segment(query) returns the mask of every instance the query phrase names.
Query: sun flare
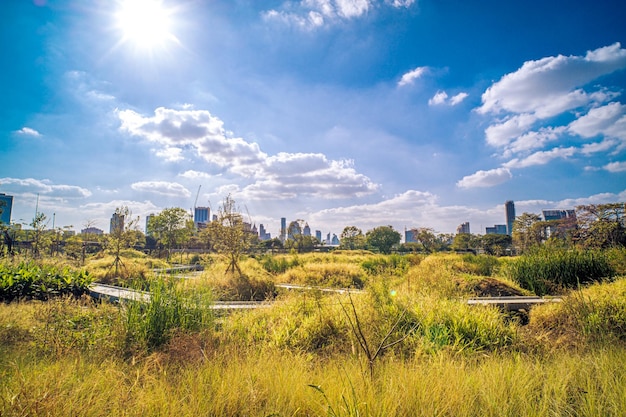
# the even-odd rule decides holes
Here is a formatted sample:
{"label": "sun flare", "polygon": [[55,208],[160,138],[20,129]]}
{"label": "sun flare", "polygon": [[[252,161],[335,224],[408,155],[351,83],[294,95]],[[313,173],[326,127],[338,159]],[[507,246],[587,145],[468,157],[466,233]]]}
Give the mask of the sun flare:
{"label": "sun flare", "polygon": [[122,43],[129,42],[142,49],[154,49],[157,47],[165,47],[168,42],[178,42],[172,31],[172,10],[165,7],[162,0],[124,0],[119,3],[119,7],[115,17],[119,29],[122,33]]}

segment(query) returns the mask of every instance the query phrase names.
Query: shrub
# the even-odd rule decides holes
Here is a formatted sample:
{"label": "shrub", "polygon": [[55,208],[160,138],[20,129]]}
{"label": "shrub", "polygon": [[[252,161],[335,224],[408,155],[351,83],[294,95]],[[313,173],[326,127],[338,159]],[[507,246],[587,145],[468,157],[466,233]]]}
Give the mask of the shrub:
{"label": "shrub", "polygon": [[266,271],[275,274],[281,274],[289,269],[300,265],[299,259],[295,256],[290,259],[285,256],[279,256],[265,255],[260,259],[260,263]]}
{"label": "shrub", "polygon": [[507,273],[510,278],[524,288],[529,290],[538,295],[543,295],[560,292],[564,289],[576,287],[580,284],[590,283],[613,277],[615,272],[611,265],[605,252],[597,250],[579,250],[541,249],[523,255],[511,262],[507,263]]}
{"label": "shrub", "polygon": [[0,264],[0,300],[7,301],[24,298],[29,299],[46,300],[52,297],[67,295],[79,296],[87,292],[91,279],[87,272],[80,270],[72,270],[67,267],[59,268],[48,265],[39,265],[32,262],[22,262],[17,265]]}

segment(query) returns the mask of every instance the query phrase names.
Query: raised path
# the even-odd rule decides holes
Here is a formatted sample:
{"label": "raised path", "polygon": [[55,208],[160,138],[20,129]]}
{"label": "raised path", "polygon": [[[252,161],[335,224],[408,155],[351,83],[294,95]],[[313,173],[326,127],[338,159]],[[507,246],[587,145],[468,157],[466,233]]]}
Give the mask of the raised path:
{"label": "raised path", "polygon": [[483,297],[471,298],[467,300],[467,304],[472,305],[489,305],[496,306],[505,310],[513,311],[524,310],[528,310],[533,306],[539,304],[562,302],[562,298],[558,297],[519,296],[506,296],[502,297]]}
{"label": "raised path", "polygon": [[[563,298],[557,297],[515,296],[510,296],[506,297],[483,297],[471,298],[467,300],[467,305],[492,305],[510,311],[528,310],[533,306],[539,304],[561,302]],[[128,301],[133,301],[150,302],[150,292],[141,291],[120,287],[103,284],[92,284],[90,287],[90,294],[93,298],[100,299],[106,299],[111,302]],[[215,301],[211,307],[212,309],[221,310],[254,309],[252,308],[267,307],[272,304],[267,302],[243,301]],[[322,288],[289,284],[277,284],[277,287],[293,290],[303,290],[310,291],[315,290],[324,292],[347,293],[354,293],[363,292],[359,290]]]}

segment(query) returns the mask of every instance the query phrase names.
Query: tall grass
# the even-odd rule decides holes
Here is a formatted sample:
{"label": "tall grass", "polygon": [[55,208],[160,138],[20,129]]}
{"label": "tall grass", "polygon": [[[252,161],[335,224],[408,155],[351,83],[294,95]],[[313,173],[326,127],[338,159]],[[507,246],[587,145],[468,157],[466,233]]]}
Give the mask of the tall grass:
{"label": "tall grass", "polygon": [[507,264],[507,273],[510,278],[522,286],[538,295],[542,295],[559,293],[568,288],[575,288],[579,285],[612,278],[615,273],[605,252],[596,250],[577,250],[547,249],[543,248],[524,255]]}
{"label": "tall grass", "polygon": [[211,293],[207,291],[186,291],[178,286],[172,281],[160,278],[153,281],[150,286],[150,299],[148,303],[130,302],[123,305],[123,309],[126,320],[128,343],[152,350],[165,344],[170,338],[174,331],[181,331],[196,332],[211,327],[213,320],[213,314],[211,309],[212,299]]}

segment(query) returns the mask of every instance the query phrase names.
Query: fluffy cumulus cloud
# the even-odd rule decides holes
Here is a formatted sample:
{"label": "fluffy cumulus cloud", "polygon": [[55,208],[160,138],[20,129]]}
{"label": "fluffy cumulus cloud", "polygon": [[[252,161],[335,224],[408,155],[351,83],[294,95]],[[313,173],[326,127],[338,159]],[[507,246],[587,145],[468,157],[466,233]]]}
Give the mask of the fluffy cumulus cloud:
{"label": "fluffy cumulus cloud", "polygon": [[[626,68],[626,51],[618,42],[577,56],[558,55],[526,62],[516,71],[505,75],[486,90],[482,96],[482,104],[476,112],[492,119],[485,131],[485,140],[487,144],[501,151],[500,156],[509,160],[502,164],[502,168],[517,169],[546,164],[557,159],[570,159],[578,154],[586,155],[603,152],[616,152],[626,146],[626,106],[614,100],[621,93],[609,90],[595,82],[600,77]],[[555,125],[555,120],[573,119],[568,125]],[[493,171],[482,171],[482,176],[469,178],[478,179]],[[465,183],[466,177],[459,183]]]}
{"label": "fluffy cumulus cloud", "polygon": [[621,44],[617,43],[612,45],[587,52],[586,56],[564,56],[548,57],[533,61],[528,61],[518,70],[505,76],[489,88],[482,96],[482,106],[478,109],[478,113],[501,113],[505,112],[533,114],[539,118],[545,118],[557,115],[565,111],[583,106],[598,99],[606,98],[602,91],[589,93],[582,88],[599,77],[626,67],[626,50],[621,48]]}
{"label": "fluffy cumulus cloud", "polygon": [[191,196],[191,192],[182,185],[174,182],[158,181],[143,181],[134,183],[131,186],[132,189],[139,192],[150,193],[165,196],[172,197],[187,198]]}
{"label": "fluffy cumulus cloud", "polygon": [[512,175],[509,169],[504,167],[494,169],[485,171],[484,170],[480,170],[473,174],[464,177],[457,182],[457,187],[463,188],[492,187],[503,183],[511,179]]}
{"label": "fluffy cumulus cloud", "polygon": [[[181,151],[191,152],[205,161],[245,180],[253,182],[240,191],[248,198],[264,199],[269,198],[289,198],[299,194],[323,198],[337,198],[368,195],[379,189],[367,176],[359,173],[354,169],[353,162],[348,160],[329,160],[325,155],[316,153],[281,153],[274,155],[268,155],[262,151],[256,143],[250,143],[241,138],[232,137],[224,130],[222,121],[203,110],[177,110],[158,108],[153,117],[145,117],[133,111],[127,110],[118,112],[122,130],[132,135],[140,137],[152,144],[161,145],[156,154],[162,152],[165,160],[170,154],[179,155]],[[191,179],[199,178],[205,175],[194,171],[187,171],[180,176]],[[179,154],[172,151],[179,149]]]}
{"label": "fluffy cumulus cloud", "polygon": [[0,184],[5,192],[16,194],[40,194],[46,196],[67,199],[77,199],[89,197],[92,193],[87,189],[78,186],[62,184],[55,184],[51,181],[46,179],[42,180],[31,178],[12,178],[6,177],[0,179]]}
{"label": "fluffy cumulus cloud", "polygon": [[382,2],[377,0],[302,0],[298,2],[285,2],[277,9],[266,10],[262,15],[265,20],[291,25],[305,29],[312,29],[342,21],[358,18],[365,15],[373,8],[384,5],[396,8],[407,8],[412,6],[416,0],[386,0]]}
{"label": "fluffy cumulus cloud", "polygon": [[454,106],[460,103],[468,97],[468,94],[464,92],[459,93],[451,97],[444,91],[438,91],[428,102],[429,106],[441,105],[445,105]]}
{"label": "fluffy cumulus cloud", "polygon": [[398,83],[398,87],[403,87],[408,85],[412,85],[416,80],[424,76],[428,71],[428,67],[418,67],[414,69],[402,75],[402,76]]}
{"label": "fluffy cumulus cloud", "polygon": [[22,136],[37,137],[42,137],[41,133],[36,130],[29,127],[24,127],[14,132],[18,135]]}

